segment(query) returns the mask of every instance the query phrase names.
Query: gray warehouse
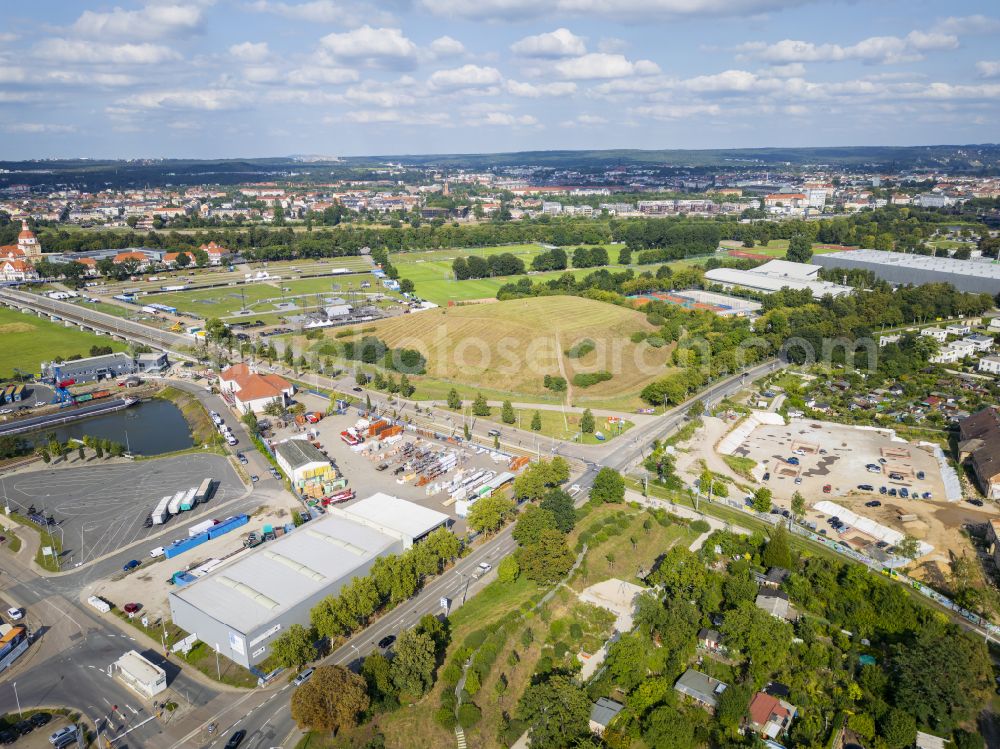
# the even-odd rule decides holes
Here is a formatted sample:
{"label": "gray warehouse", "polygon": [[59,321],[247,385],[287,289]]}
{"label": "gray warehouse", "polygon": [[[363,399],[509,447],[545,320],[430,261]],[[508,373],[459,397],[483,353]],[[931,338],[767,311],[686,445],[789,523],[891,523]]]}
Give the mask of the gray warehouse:
{"label": "gray warehouse", "polygon": [[[270,643],[292,624],[308,625],[311,609],[326,596],[335,595],[355,577],[364,577],[378,558],[401,552],[430,529],[412,526],[411,502],[391,497],[393,507],[386,508],[391,516],[381,519],[382,529],[373,528],[374,523],[354,521],[343,514],[330,514],[308,523],[274,541],[236,555],[235,560],[168,595],[173,623],[235,662],[247,668],[268,658]],[[408,518],[405,529],[396,530],[393,518]],[[427,517],[426,521],[437,527],[437,517]]]}
{"label": "gray warehouse", "polygon": [[899,285],[919,285],[931,283],[949,283],[960,291],[995,294],[1000,293],[1000,263],[987,259],[963,260],[877,250],[863,249],[812,256],[811,262],[827,268],[860,269],[871,271],[880,279]]}

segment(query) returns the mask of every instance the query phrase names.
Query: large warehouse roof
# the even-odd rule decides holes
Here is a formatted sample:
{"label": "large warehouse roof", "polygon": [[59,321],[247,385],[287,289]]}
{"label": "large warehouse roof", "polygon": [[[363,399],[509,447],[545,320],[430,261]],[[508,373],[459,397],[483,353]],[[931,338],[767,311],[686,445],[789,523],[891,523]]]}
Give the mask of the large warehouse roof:
{"label": "large warehouse roof", "polygon": [[400,537],[406,546],[437,528],[446,524],[448,520],[448,515],[381,492],[347,506],[329,508],[330,515],[343,517],[392,536]]}
{"label": "large warehouse roof", "polygon": [[948,282],[961,291],[996,293],[1000,285],[1000,263],[985,259],[964,260],[878,250],[863,249],[850,251],[831,253],[814,257],[814,262],[826,267],[851,269],[856,268],[870,270],[884,280],[898,284],[923,284],[937,282]]}
{"label": "large warehouse roof", "polygon": [[276,445],[275,450],[287,463],[294,470],[313,463],[329,463],[329,458],[312,444],[305,439],[290,439]]}
{"label": "large warehouse roof", "polygon": [[802,276],[796,277],[758,273],[756,269],[747,271],[729,268],[717,268],[706,271],[705,278],[712,282],[730,286],[737,286],[770,293],[778,291],[784,287],[796,290],[809,289],[815,298],[819,299],[828,294],[838,296],[846,294],[851,291],[850,287],[843,286],[817,280],[800,280]]}
{"label": "large warehouse roof", "polygon": [[327,515],[252,551],[241,553],[235,562],[219,567],[212,573],[170,594],[187,602],[207,615],[239,632],[249,632],[280,615],[300,602],[351,576],[355,570],[375,558],[401,549],[399,539],[343,517]]}

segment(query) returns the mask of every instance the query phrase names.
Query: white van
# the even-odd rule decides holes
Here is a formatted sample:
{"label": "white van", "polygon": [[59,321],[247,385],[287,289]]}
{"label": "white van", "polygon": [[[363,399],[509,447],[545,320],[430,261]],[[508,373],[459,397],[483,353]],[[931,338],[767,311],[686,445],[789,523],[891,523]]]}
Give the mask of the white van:
{"label": "white van", "polygon": [[149,553],[150,558],[157,558],[165,554],[165,549],[162,545],[153,549]]}

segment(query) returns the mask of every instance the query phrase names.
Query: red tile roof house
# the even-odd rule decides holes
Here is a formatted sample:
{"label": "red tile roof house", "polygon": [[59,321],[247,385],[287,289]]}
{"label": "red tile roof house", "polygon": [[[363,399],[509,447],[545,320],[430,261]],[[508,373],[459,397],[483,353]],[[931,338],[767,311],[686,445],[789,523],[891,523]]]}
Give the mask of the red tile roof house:
{"label": "red tile roof house", "polygon": [[219,379],[220,391],[234,402],[238,410],[245,413],[249,410],[255,413],[263,413],[270,403],[278,399],[285,406],[294,394],[294,386],[282,377],[274,374],[259,374],[244,362],[229,367],[221,372]]}
{"label": "red tile roof house", "polygon": [[796,707],[787,702],[762,692],[758,692],[751,701],[748,710],[747,724],[750,729],[763,736],[771,739],[775,739],[783,734],[789,728],[796,713]]}
{"label": "red tile roof house", "polygon": [[208,254],[211,265],[220,265],[224,259],[230,254],[230,250],[217,244],[213,241],[209,242],[209,243],[201,245],[199,249],[203,250]]}

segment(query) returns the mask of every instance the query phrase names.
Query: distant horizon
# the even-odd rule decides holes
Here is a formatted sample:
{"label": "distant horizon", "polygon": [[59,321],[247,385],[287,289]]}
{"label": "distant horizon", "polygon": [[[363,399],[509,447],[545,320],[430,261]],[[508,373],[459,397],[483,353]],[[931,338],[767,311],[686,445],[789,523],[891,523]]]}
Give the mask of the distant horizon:
{"label": "distant horizon", "polygon": [[945,7],[930,0],[883,0],[877,3],[832,3],[813,0],[552,0],[119,0],[7,0],[0,38],[0,159],[55,158],[237,158],[246,153],[316,153],[336,155],[482,153],[619,148],[703,150],[750,142],[773,148],[828,147],[837,143],[979,143],[995,139],[1000,112],[1000,9],[986,0],[954,0]]}
{"label": "distant horizon", "polygon": [[383,160],[443,157],[452,158],[460,157],[511,156],[522,154],[541,154],[564,153],[570,154],[628,152],[650,153],[661,152],[718,152],[775,151],[779,150],[802,151],[888,149],[959,148],[1000,148],[1000,141],[991,142],[890,144],[883,143],[861,144],[783,146],[728,146],[687,148],[675,147],[531,148],[511,150],[452,151],[389,153],[324,154],[299,153],[262,155],[214,156],[188,156],[182,155],[160,156],[59,156],[10,158],[0,157],[0,163],[33,163],[71,161],[235,161],[289,160],[305,164],[330,162],[347,159],[378,159]]}

